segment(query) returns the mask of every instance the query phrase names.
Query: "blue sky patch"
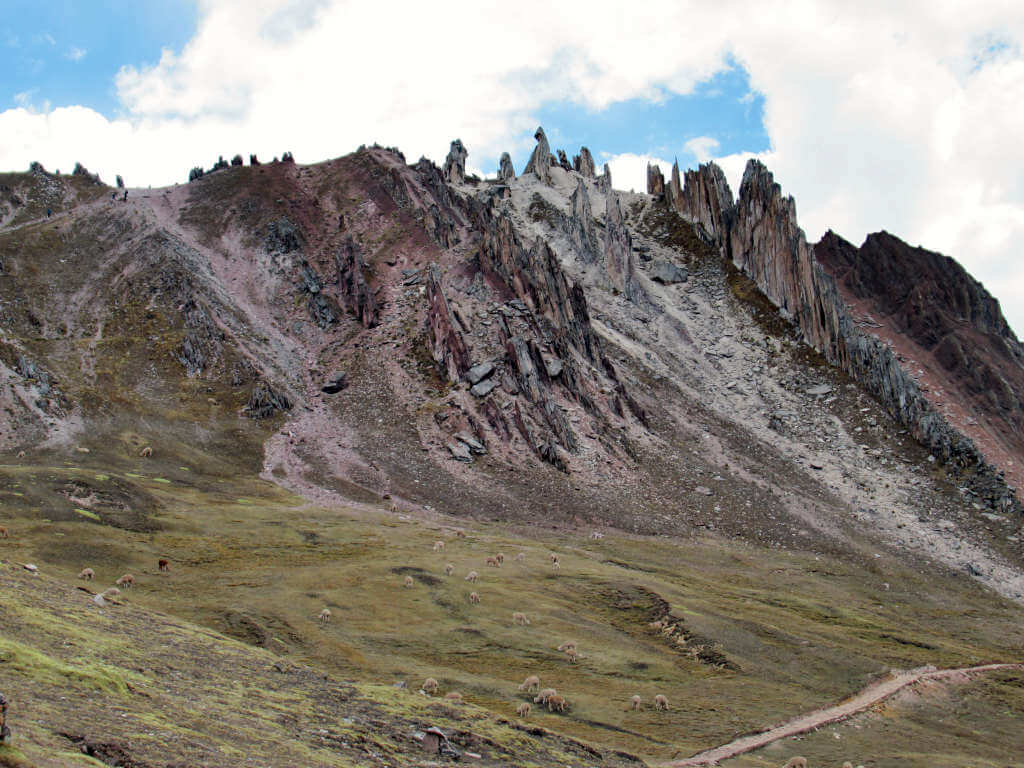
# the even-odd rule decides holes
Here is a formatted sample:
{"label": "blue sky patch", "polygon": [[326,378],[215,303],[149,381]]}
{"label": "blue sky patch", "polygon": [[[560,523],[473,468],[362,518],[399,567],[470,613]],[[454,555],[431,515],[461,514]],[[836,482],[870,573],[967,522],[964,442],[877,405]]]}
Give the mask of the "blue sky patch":
{"label": "blue sky patch", "polygon": [[[734,62],[730,67],[699,84],[690,94],[669,96],[661,102],[633,99],[615,103],[601,110],[591,111],[581,105],[563,102],[550,104],[538,110],[539,123],[544,126],[553,151],[563,147],[570,158],[584,145],[590,149],[599,165],[603,162],[601,157],[629,152],[660,157],[671,160],[678,155],[681,165],[694,165],[697,158],[685,147],[688,141],[705,135],[719,142],[714,154],[718,156],[746,151],[761,152],[770,149],[770,141],[764,126],[764,96],[751,89],[748,72]],[[533,147],[531,141],[530,150],[513,159],[516,169],[523,168]]]}
{"label": "blue sky patch", "polygon": [[3,0],[4,11],[0,31],[0,111],[21,106],[39,109],[79,104],[87,106],[109,117],[117,116],[120,108],[114,82],[117,72],[125,65],[139,67],[157,63],[163,47],[179,52],[196,31],[197,11],[195,0],[132,0],[128,2],[114,2],[110,0]]}

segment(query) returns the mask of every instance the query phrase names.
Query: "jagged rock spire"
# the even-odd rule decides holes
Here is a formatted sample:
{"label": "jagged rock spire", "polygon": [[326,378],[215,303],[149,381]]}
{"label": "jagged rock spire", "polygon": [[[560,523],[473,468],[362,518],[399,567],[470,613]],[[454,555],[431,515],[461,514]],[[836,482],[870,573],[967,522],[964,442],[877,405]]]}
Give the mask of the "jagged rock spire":
{"label": "jagged rock spire", "polygon": [[455,139],[451,144],[449,152],[444,165],[443,172],[445,180],[449,182],[458,184],[464,182],[465,178],[465,161],[469,154],[460,139]]}
{"label": "jagged rock spire", "polygon": [[534,173],[544,184],[550,184],[550,175],[551,153],[549,143],[542,127],[539,126],[533,137],[538,141],[523,173]]}
{"label": "jagged rock spire", "polygon": [[683,199],[678,160],[676,159],[673,164],[671,172],[670,182],[665,191],[665,199],[670,208],[678,212],[682,212],[682,201]]}
{"label": "jagged rock spire", "polygon": [[593,158],[589,149],[585,146],[580,148],[580,154],[575,156],[573,162],[574,170],[586,178],[594,179],[596,175],[595,167]]}
{"label": "jagged rock spire", "polygon": [[587,263],[596,263],[599,258],[597,244],[597,239],[594,229],[591,205],[585,183],[582,178],[577,178],[577,187],[570,199],[571,209],[571,214],[566,223],[566,231],[581,260]]}
{"label": "jagged rock spire", "polygon": [[713,162],[701,164],[696,171],[687,171],[678,209],[681,214],[690,221],[703,227],[707,234],[716,239],[724,237],[733,204],[732,193],[722,169]]}
{"label": "jagged rock spire", "polygon": [[599,191],[605,194],[612,192],[612,179],[609,165],[606,163],[603,167],[603,172],[602,176],[596,178],[596,183]]}
{"label": "jagged rock spire", "polygon": [[613,289],[624,295],[628,300],[636,302],[640,295],[640,288],[636,278],[631,238],[625,224],[618,195],[609,191],[606,197],[605,269]]}
{"label": "jagged rock spire", "polygon": [[661,199],[665,193],[665,183],[664,176],[659,166],[648,163],[647,168],[647,193]]}
{"label": "jagged rock spire", "polygon": [[510,156],[508,152],[503,152],[500,158],[498,173],[498,179],[501,181],[509,181],[515,179],[515,173],[513,164]]}

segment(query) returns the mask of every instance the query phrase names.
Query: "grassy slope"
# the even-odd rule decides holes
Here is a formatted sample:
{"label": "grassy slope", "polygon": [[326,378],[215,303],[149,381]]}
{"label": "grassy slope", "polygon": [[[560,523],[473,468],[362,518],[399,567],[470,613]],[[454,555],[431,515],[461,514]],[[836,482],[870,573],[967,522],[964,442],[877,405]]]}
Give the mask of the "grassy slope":
{"label": "grassy slope", "polygon": [[[460,690],[470,702],[509,717],[519,700],[516,684],[533,672],[568,696],[572,709],[565,715],[537,713],[530,720],[572,736],[657,759],[688,754],[843,696],[890,666],[957,665],[1018,658],[1024,639],[1020,610],[985,592],[965,578],[918,573],[885,556],[861,567],[819,560],[812,553],[769,551],[713,539],[674,541],[609,535],[597,542],[580,534],[515,532],[501,525],[474,525],[466,539],[455,539],[446,521],[397,516],[372,508],[324,509],[307,506],[259,481],[221,480],[211,488],[208,478],[154,461],[129,473],[93,465],[99,458],[89,453],[77,468],[0,468],[8,483],[2,514],[15,536],[0,543],[0,556],[17,562],[36,561],[69,583],[84,565],[96,568],[99,587],[130,570],[139,581],[126,600],[215,628],[344,677],[388,685],[399,679],[416,685],[429,675],[441,681],[442,691]],[[153,530],[128,532],[77,516],[68,500],[48,499],[52,508],[69,507],[63,520],[13,510],[27,499],[10,495],[42,475],[91,481],[93,488],[128,487],[154,502]],[[724,654],[726,669],[693,658],[646,626],[664,614],[666,604],[693,636],[688,645]],[[626,711],[634,692],[650,701],[660,691],[674,704],[669,713]],[[30,601],[2,601],[19,623],[44,625],[54,619],[21,615]],[[584,658],[573,667],[554,648],[565,639],[577,640]],[[908,749],[926,750],[932,742],[927,726],[908,730]],[[63,612],[57,623],[69,636],[86,631],[86,619]],[[500,550],[508,556],[502,569],[484,567],[485,556]],[[112,665],[134,668],[122,655],[130,644],[122,643],[109,656]],[[220,703],[240,717],[253,708],[238,699]],[[162,555],[173,560],[172,574],[159,574],[155,560]],[[333,623],[322,627],[315,619],[324,606],[332,607]],[[513,627],[511,613],[527,611],[530,627]],[[475,588],[462,578],[470,568],[481,573]],[[560,553],[561,569],[551,569],[548,551]],[[468,604],[472,588],[483,596],[479,607]],[[457,565],[454,577],[444,577],[445,562]],[[405,573],[414,575],[414,589],[402,587]],[[447,542],[443,554],[431,550],[438,538]],[[29,633],[20,642],[35,644],[41,633]],[[511,560],[521,550],[528,556],[524,565]],[[110,687],[95,703],[118,696]]]}

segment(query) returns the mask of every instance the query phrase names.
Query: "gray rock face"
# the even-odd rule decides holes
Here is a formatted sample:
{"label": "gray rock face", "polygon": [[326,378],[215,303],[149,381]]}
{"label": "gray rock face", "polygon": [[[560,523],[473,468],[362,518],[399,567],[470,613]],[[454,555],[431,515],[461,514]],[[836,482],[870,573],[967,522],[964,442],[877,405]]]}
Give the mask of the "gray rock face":
{"label": "gray rock face", "polygon": [[629,300],[635,302],[641,298],[641,290],[636,280],[631,238],[625,225],[618,196],[614,194],[607,194],[606,201],[605,270],[613,289],[624,295]]}
{"label": "gray rock face", "polygon": [[669,261],[658,260],[652,262],[649,271],[652,280],[665,284],[672,284],[686,282],[688,279],[688,271]]}
{"label": "gray rock face", "polygon": [[724,173],[718,165],[712,162],[705,164],[701,164],[696,171],[687,171],[685,175],[685,185],[680,198],[678,211],[693,223],[698,224],[714,239],[723,236],[728,226],[733,204],[733,197]]}
{"label": "gray rock face", "polygon": [[565,151],[561,149],[557,150],[558,164],[561,168],[567,171],[573,170],[570,164],[567,156]]}
{"label": "gray rock face", "polygon": [[647,193],[654,196],[659,199],[663,198],[665,194],[665,182],[663,173],[658,165],[647,164]]}
{"label": "gray rock face", "polygon": [[589,149],[585,146],[580,148],[580,154],[575,156],[573,162],[573,167],[575,171],[581,174],[584,178],[593,179],[596,177],[596,172],[593,158]]}
{"label": "gray rock face", "polygon": [[566,232],[580,259],[586,263],[595,263],[599,260],[598,241],[595,233],[591,206],[585,183],[582,179],[577,179],[577,187],[570,199],[571,207],[571,214],[567,219],[565,223]]}
{"label": "gray rock face", "polygon": [[612,179],[609,165],[606,163],[603,167],[603,174],[595,180],[598,190],[605,194],[608,194],[612,192]]}
{"label": "gray rock face", "polygon": [[550,184],[550,176],[551,154],[549,143],[542,127],[538,127],[534,137],[538,141],[523,173],[534,173],[544,184]]}
{"label": "gray rock face", "polygon": [[513,164],[509,153],[505,152],[501,156],[499,163],[498,178],[501,181],[509,181],[515,179],[515,173]]}
{"label": "gray rock face", "polygon": [[460,139],[457,139],[451,142],[450,150],[447,156],[443,170],[443,174],[446,181],[457,184],[463,183],[465,179],[465,163],[468,153]]}

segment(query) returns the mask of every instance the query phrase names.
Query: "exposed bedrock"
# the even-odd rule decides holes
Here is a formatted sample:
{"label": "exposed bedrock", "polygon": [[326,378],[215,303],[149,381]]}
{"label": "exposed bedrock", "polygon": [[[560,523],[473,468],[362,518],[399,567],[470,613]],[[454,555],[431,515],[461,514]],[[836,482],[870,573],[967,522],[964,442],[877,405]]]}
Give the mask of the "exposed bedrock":
{"label": "exposed bedrock", "polygon": [[[832,274],[823,268],[797,223],[795,200],[784,194],[764,164],[752,159],[747,165],[735,204],[721,169],[712,162],[686,173],[685,188],[678,189],[678,167],[674,167],[671,181],[666,188],[665,203],[710,235],[728,259],[748,275],[784,316],[795,324],[805,341],[863,385],[902,424],[984,502],[994,508],[1020,507],[998,470],[985,460],[972,440],[955,428],[930,402],[887,344],[857,325]],[[920,318],[919,313],[931,305],[950,305],[1007,348],[1016,360],[1010,337],[1003,333],[1005,322],[988,295],[965,280],[938,278],[946,287],[932,290],[927,297],[909,292],[906,332],[927,343],[941,333],[942,323]],[[861,264],[851,278],[851,290],[880,291],[879,281],[895,281],[896,258],[882,258],[873,252],[887,242],[878,237],[861,257],[876,262],[870,267]],[[852,255],[838,248],[836,241],[826,238],[823,247],[834,264],[850,266]],[[1016,398],[1005,397],[1007,409],[1015,413],[1019,407]],[[956,358],[957,343],[947,342],[950,358]],[[905,285],[915,278],[907,271],[899,277]]]}

